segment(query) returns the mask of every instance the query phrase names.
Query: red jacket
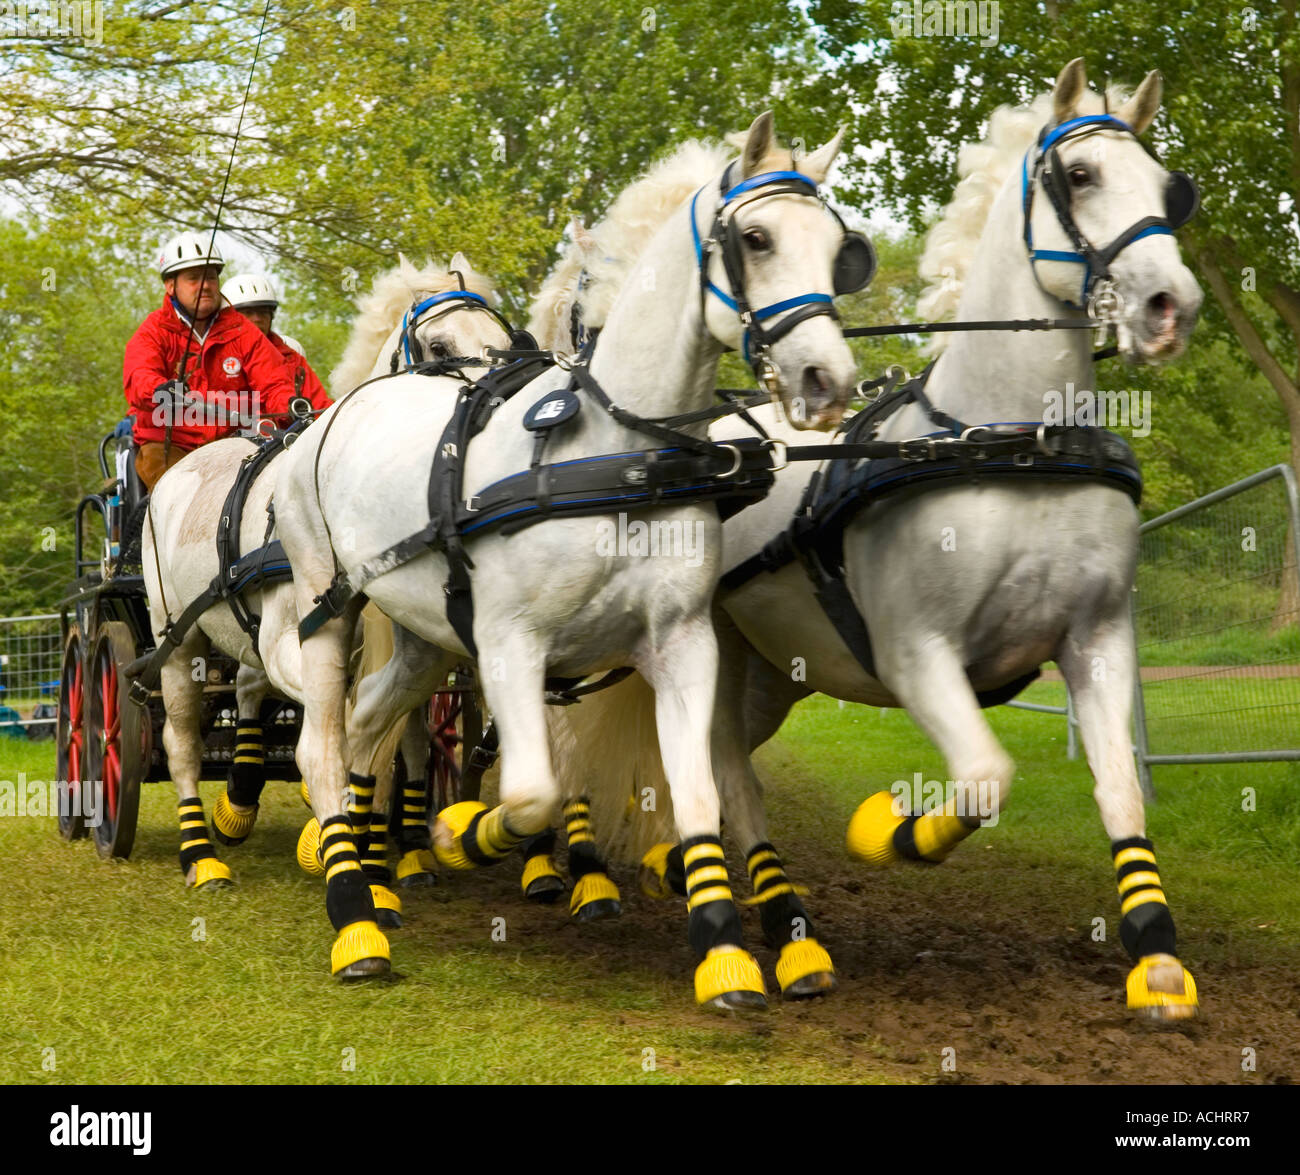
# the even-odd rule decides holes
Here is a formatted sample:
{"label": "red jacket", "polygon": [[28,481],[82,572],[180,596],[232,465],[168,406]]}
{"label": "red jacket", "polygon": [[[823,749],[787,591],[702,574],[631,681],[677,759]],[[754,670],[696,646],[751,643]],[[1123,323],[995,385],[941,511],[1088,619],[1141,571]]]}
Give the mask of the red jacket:
{"label": "red jacket", "polygon": [[299,394],[308,399],[314,409],[322,410],[333,403],[325,389],[303,355],[290,346],[273,330],[269,337],[290,370],[291,375],[296,387],[298,370],[303,372],[301,389]]}
{"label": "red jacket", "polygon": [[165,422],[151,399],[159,383],[180,377],[179,367],[188,347],[188,385],[191,397],[205,402],[185,409],[172,428],[172,444],[184,451],[237,432],[242,426],[255,426],[259,417],[286,414],[294,392],[292,372],[273,345],[249,320],[230,308],[223,308],[210,323],[202,343],[189,336],[189,329],[167,298],[161,308],[149,314],[127,344],[124,357],[124,391],[134,417],[133,436],[137,444],[165,440]]}

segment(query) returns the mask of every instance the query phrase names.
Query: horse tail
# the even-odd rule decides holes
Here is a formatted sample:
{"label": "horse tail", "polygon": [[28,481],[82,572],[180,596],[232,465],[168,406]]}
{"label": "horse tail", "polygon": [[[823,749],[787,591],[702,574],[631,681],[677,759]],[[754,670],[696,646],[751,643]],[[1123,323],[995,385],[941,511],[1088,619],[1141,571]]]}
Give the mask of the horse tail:
{"label": "horse tail", "polygon": [[565,799],[587,794],[591,802],[591,820],[597,844],[603,855],[628,863],[639,863],[644,853],[656,843],[677,841],[672,804],[659,746],[653,691],[641,675],[635,673],[617,684],[587,696],[574,706],[548,708],[556,775]]}

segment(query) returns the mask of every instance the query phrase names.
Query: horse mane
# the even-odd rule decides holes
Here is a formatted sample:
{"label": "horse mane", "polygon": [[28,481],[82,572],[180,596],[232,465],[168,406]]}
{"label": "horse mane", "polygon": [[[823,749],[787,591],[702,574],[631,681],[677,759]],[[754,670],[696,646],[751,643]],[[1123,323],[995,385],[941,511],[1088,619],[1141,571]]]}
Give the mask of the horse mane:
{"label": "horse mane", "polygon": [[[927,284],[917,302],[917,313],[923,321],[940,321],[954,317],[982,234],[996,196],[1010,173],[1017,168],[1042,126],[1053,118],[1052,94],[1039,95],[1028,107],[1001,106],[992,113],[984,140],[960,147],[957,164],[959,182],[939,221],[928,231],[918,269]],[[1103,113],[1106,108],[1101,95],[1088,90],[1078,104],[1077,115]],[[1114,111],[1128,98],[1128,91],[1112,85],[1107,91],[1108,110]],[[936,334],[926,348],[931,355],[941,352],[950,336]]]}
{"label": "horse mane", "polygon": [[[348,343],[339,362],[330,374],[331,395],[335,398],[347,393],[370,376],[383,346],[412,304],[428,296],[460,288],[456,277],[445,268],[426,260],[424,268],[417,268],[400,253],[398,265],[374,277],[371,291],[356,298],[358,314],[353,323]],[[462,272],[468,289],[490,300],[493,292],[489,280],[471,269]]]}
{"label": "horse mane", "polygon": [[[566,243],[560,260],[532,303],[528,327],[543,348],[571,350],[570,323],[572,307],[579,298],[579,282],[586,273],[581,292],[582,321],[589,328],[602,327],[626,279],[644,248],[673,212],[719,172],[743,148],[746,135],[729,135],[726,144],[691,139],[651,166],[617,196],[603,220],[590,230],[576,229],[573,240]],[[762,170],[791,169],[794,165],[789,150],[774,148],[762,162]]]}

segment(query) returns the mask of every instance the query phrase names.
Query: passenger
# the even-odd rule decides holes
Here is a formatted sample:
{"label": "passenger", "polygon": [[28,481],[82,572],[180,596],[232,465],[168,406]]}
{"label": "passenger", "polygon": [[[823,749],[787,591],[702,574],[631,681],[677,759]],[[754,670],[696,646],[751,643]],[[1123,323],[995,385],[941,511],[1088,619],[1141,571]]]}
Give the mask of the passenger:
{"label": "passenger", "polygon": [[307,399],[315,410],[323,410],[333,402],[305,358],[302,347],[295,339],[277,334],[272,328],[274,316],[280,304],[273,285],[268,276],[257,274],[241,274],[226,281],[221,291],[226,302],[246,317],[270,340],[291,370],[297,394]]}
{"label": "passenger", "polygon": [[259,417],[287,417],[294,393],[293,376],[273,344],[246,317],[221,305],[218,283],[224,260],[205,236],[187,231],[167,242],[157,263],[165,294],[163,305],[148,316],[128,342],[124,358],[124,390],[133,420],[137,475],[149,491],[164,472],[194,448],[256,425]]}

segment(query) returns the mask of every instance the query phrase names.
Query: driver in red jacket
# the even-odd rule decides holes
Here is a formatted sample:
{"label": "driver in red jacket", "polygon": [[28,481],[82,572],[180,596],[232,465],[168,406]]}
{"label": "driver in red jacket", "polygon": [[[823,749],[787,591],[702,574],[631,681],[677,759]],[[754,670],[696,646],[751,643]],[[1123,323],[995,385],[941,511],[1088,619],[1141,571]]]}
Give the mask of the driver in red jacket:
{"label": "driver in red jacket", "polygon": [[124,390],[133,418],[137,473],[147,490],[188,452],[203,444],[256,426],[260,417],[287,416],[294,393],[293,375],[276,349],[258,328],[237,312],[222,305],[217,281],[224,262],[214,245],[198,234],[185,232],[167,242],[158,263],[166,297],[162,306],[147,317],[127,344],[124,359]]}

